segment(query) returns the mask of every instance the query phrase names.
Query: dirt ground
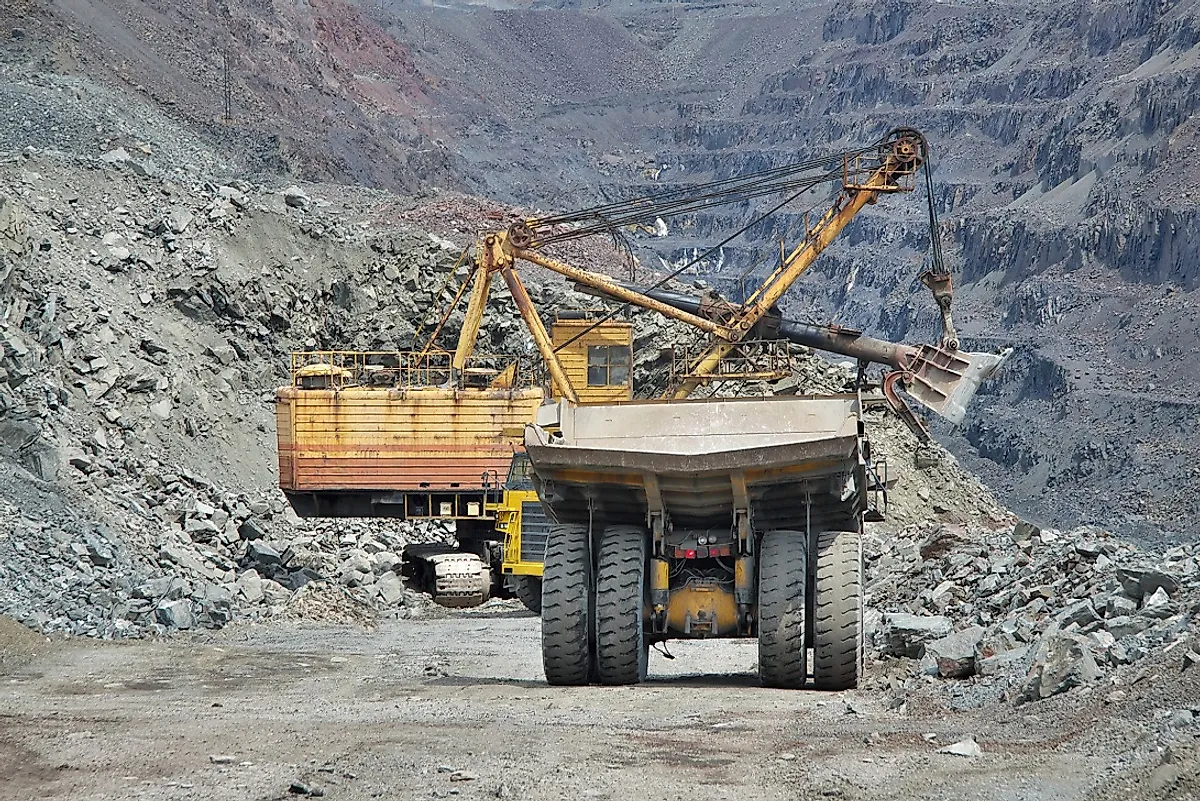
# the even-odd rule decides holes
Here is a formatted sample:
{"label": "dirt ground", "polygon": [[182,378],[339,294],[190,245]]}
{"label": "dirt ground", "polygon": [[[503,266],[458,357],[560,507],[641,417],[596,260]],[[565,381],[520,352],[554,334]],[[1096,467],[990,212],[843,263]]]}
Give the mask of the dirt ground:
{"label": "dirt ground", "polygon": [[[377,628],[242,627],[186,640],[103,643],[81,640],[52,643],[8,629],[0,633],[0,649],[11,657],[0,666],[0,769],[7,798],[110,799],[274,799],[290,797],[294,781],[336,799],[400,798],[659,799],[1066,799],[1087,797],[1117,763],[1122,738],[1095,738],[1097,716],[1083,704],[1073,720],[1055,722],[1006,705],[963,714],[911,702],[903,712],[887,709],[887,698],[867,690],[838,694],[768,690],[757,686],[753,642],[675,644],[673,662],[653,654],[651,682],[632,688],[554,688],[544,685],[540,664],[538,620],[520,613],[476,613],[431,620],[389,622]],[[984,754],[973,759],[935,753],[938,746],[976,735]]]}

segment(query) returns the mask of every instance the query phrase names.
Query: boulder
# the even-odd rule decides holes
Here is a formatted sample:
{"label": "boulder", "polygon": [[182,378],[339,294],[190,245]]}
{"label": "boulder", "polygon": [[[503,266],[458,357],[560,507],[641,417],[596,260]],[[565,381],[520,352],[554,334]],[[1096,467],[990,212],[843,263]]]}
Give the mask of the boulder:
{"label": "boulder", "polygon": [[879,637],[881,641],[880,650],[882,654],[915,658],[919,658],[924,654],[926,644],[951,634],[953,629],[950,619],[944,616],[923,616],[904,613],[884,613]]}
{"label": "boulder", "polygon": [[982,658],[977,655],[975,666],[976,672],[979,676],[1019,675],[1025,672],[1031,646],[1024,646]]}
{"label": "boulder", "polygon": [[287,206],[295,208],[306,209],[310,204],[310,198],[300,187],[292,185],[285,189],[283,195],[284,201]]}
{"label": "boulder", "polygon": [[973,626],[942,638],[930,642],[925,645],[925,656],[936,661],[938,674],[944,678],[967,678],[975,674],[976,666],[976,649],[983,638],[985,630],[980,626]]}
{"label": "boulder", "polygon": [[1103,675],[1089,647],[1080,639],[1060,631],[1052,631],[1047,633],[1037,647],[1032,665],[1022,692],[1022,700],[1034,701],[1051,697],[1083,684],[1099,680]]}
{"label": "boulder", "polygon": [[376,590],[382,603],[386,606],[394,605],[403,599],[405,592],[404,582],[399,576],[392,572],[388,572],[381,575],[375,585]]}
{"label": "boulder", "polygon": [[186,599],[172,601],[164,600],[158,604],[155,611],[158,622],[170,628],[183,630],[190,629],[195,623],[190,601]]}
{"label": "boulder", "polygon": [[248,540],[246,546],[246,558],[251,562],[264,567],[275,567],[282,566],[282,561],[280,553],[270,545],[260,540]]}
{"label": "boulder", "polygon": [[1117,578],[1121,585],[1123,591],[1129,598],[1138,599],[1153,595],[1157,590],[1162,589],[1169,595],[1173,595],[1180,589],[1180,582],[1178,578],[1155,568],[1149,567],[1136,567],[1124,566],[1117,569]]}

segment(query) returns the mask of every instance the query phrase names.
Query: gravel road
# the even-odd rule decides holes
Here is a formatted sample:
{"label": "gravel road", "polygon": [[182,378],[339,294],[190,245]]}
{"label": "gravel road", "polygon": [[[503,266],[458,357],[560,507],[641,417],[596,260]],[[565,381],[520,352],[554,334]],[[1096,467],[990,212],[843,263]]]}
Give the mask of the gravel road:
{"label": "gravel road", "polygon": [[[0,632],[0,650],[17,655],[5,662],[0,718],[0,765],[8,797],[80,799],[272,799],[294,797],[292,785],[338,799],[396,798],[795,799],[1083,799],[1114,760],[1087,732],[1097,721],[1086,712],[1050,725],[1007,705],[965,714],[911,701],[904,710],[889,710],[880,692],[829,693],[773,691],[757,687],[753,642],[676,644],[673,662],[652,654],[652,681],[639,687],[564,689],[545,686],[540,667],[538,620],[520,613],[475,613],[433,620],[389,622],[370,632],[350,627],[244,626],[188,640],[105,643],[77,640],[50,643],[14,629]],[[984,753],[973,759],[938,753],[937,747],[974,735]]]}

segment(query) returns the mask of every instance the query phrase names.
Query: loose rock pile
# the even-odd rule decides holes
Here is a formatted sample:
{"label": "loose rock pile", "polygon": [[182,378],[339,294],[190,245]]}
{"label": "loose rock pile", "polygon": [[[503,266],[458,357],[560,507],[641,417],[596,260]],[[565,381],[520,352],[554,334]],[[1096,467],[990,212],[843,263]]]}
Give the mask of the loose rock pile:
{"label": "loose rock pile", "polygon": [[[51,523],[22,515],[13,505],[0,501],[0,610],[28,626],[46,632],[102,637],[134,636],[200,628],[220,628],[236,617],[253,620],[279,615],[295,616],[300,590],[312,583],[339,583],[347,597],[367,614],[415,615],[429,605],[429,599],[407,588],[399,574],[400,555],[410,542],[446,541],[452,533],[437,524],[381,524],[358,520],[316,525],[300,522],[282,527],[268,504],[235,498],[218,505],[192,499],[173,525],[163,526],[156,543],[134,548],[103,525]],[[320,618],[308,599],[300,606]],[[271,532],[287,531],[287,540]]]}
{"label": "loose rock pile", "polygon": [[[130,146],[87,160],[31,151],[0,164],[0,185],[13,188],[0,201],[0,455],[4,525],[0,527],[0,611],[42,630],[106,637],[225,624],[234,615],[255,617],[276,612],[304,585],[319,578],[338,580],[373,610],[407,609],[419,601],[402,584],[396,565],[407,542],[449,538],[445,528],[357,521],[304,523],[289,515],[274,485],[273,391],[287,380],[287,351],[314,348],[409,348],[424,313],[439,309],[465,271],[452,274],[459,251],[444,239],[374,221],[387,203],[376,203],[378,193],[348,191],[338,204],[296,186],[280,190],[240,181],[210,182],[188,169],[160,170],[145,149]],[[523,353],[525,337],[497,292],[488,349]],[[561,283],[551,288],[551,308],[568,290]],[[446,327],[443,342],[451,342],[462,311]]]}
{"label": "loose rock pile", "polygon": [[872,536],[867,553],[874,642],[880,657],[902,659],[912,670],[891,673],[892,684],[909,688],[922,680],[971,680],[971,688],[962,692],[957,702],[969,706],[1000,698],[1019,703],[1036,701],[1103,680],[1119,668],[1168,649],[1178,653],[1181,669],[1199,664],[1200,545],[1181,545],[1156,558],[1096,527],[1083,527],[1067,533],[1022,524],[993,531],[973,526],[921,524],[893,536]]}

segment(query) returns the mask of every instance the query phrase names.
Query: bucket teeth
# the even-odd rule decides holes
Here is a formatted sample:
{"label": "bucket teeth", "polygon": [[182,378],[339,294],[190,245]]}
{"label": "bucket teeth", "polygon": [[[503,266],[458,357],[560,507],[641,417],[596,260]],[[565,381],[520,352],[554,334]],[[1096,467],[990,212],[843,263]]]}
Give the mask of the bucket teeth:
{"label": "bucket teeth", "polygon": [[967,407],[982,382],[991,377],[1007,360],[1013,351],[1009,347],[993,353],[954,351],[934,346],[923,346],[909,369],[912,377],[906,388],[909,395],[926,407],[955,424],[960,423],[965,417]]}

